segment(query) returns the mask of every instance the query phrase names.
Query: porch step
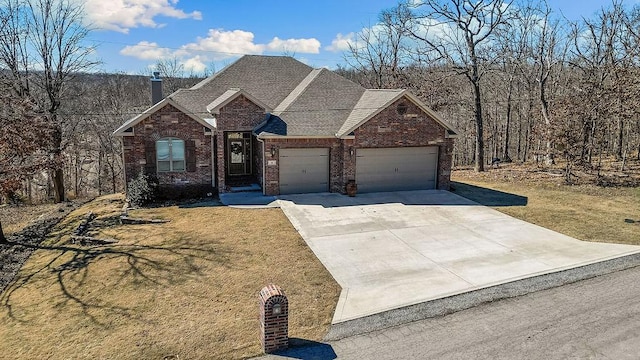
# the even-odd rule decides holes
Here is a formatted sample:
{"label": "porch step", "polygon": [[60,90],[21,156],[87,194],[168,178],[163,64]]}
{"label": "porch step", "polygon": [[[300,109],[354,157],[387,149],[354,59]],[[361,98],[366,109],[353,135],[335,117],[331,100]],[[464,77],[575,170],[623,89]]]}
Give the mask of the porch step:
{"label": "porch step", "polygon": [[231,193],[232,192],[245,192],[260,191],[261,189],[260,185],[256,184],[249,184],[251,185],[237,186],[233,186],[229,188]]}

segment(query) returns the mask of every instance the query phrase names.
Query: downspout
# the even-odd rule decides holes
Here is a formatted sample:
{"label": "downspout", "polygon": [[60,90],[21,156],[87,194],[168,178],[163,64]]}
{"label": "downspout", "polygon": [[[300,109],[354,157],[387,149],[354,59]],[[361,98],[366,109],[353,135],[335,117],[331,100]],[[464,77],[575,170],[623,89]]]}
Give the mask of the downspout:
{"label": "downspout", "polygon": [[260,144],[261,142],[262,152],[262,185],[263,195],[266,195],[266,186],[265,182],[266,174],[265,153],[265,144],[263,140],[261,140],[256,134],[256,139]]}
{"label": "downspout", "polygon": [[217,148],[216,144],[217,138],[217,128],[216,130],[212,130],[211,139],[212,169],[212,185],[213,189],[217,191]]}
{"label": "downspout", "polygon": [[126,166],[124,150],[124,137],[122,136],[121,135],[120,140],[121,152],[123,168],[124,182],[124,189],[125,197],[129,196],[128,195],[128,182],[127,177]]}

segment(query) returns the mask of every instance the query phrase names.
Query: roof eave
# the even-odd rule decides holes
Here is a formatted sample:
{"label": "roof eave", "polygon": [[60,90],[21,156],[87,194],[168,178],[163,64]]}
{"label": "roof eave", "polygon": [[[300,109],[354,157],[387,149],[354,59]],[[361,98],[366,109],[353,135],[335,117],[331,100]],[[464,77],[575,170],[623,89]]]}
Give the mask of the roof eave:
{"label": "roof eave", "polygon": [[337,133],[336,136],[342,139],[346,139],[352,132],[377,115],[393,103],[402,97],[405,96],[423,111],[434,119],[438,123],[444,127],[448,134],[448,130],[453,131],[456,135],[447,135],[446,138],[456,138],[459,132],[451,125],[443,119],[434,111],[428,107],[414,95],[406,89],[404,89],[374,112],[366,117],[355,125],[344,131]]}
{"label": "roof eave", "polygon": [[147,118],[156,112],[160,109],[167,105],[171,105],[181,112],[185,114],[202,125],[212,130],[216,130],[216,127],[210,124],[204,120],[192,113],[187,110],[182,106],[172,99],[168,97],[157,103],[146,110],[142,113],[131,119],[126,122],[113,132],[112,136],[128,136],[125,132],[127,129],[136,125],[143,120]]}
{"label": "roof eave", "polygon": [[212,107],[211,105],[215,102],[215,100],[206,107],[207,111],[213,114],[220,115],[220,109],[228,104],[237,98],[242,95],[258,106],[263,109],[266,114],[272,112],[272,109],[248,93],[241,89],[237,89],[235,94],[226,99],[218,105]]}
{"label": "roof eave", "polygon": [[256,135],[258,139],[325,139],[329,138],[334,139],[337,137],[334,135],[282,135],[264,132]]}

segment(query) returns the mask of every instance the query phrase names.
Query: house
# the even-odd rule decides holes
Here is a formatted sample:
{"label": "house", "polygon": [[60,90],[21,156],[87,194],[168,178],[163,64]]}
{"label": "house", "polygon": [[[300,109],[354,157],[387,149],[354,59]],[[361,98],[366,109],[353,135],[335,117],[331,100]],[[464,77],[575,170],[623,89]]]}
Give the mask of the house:
{"label": "house", "polygon": [[378,90],[366,89],[327,69],[314,69],[290,57],[247,55],[189,89],[181,89],[163,99],[158,90],[159,79],[151,79],[155,104],[117,129],[114,134],[122,139],[126,182],[136,177],[142,171],[155,175],[166,195],[180,196],[232,191],[235,187],[258,184],[265,195],[320,192],[345,192],[345,183],[354,179],[360,192],[369,192],[422,189],[449,189],[453,142],[456,134],[453,128],[409,91],[400,89]]}

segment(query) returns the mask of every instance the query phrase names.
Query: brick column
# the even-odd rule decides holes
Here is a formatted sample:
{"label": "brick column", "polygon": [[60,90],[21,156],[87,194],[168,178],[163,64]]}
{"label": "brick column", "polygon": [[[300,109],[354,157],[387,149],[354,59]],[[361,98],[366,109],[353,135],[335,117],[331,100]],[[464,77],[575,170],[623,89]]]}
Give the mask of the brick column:
{"label": "brick column", "polygon": [[279,286],[271,284],[264,287],[259,294],[260,318],[261,326],[260,330],[261,344],[265,353],[270,353],[279,350],[288,348],[288,300],[282,289]]}

